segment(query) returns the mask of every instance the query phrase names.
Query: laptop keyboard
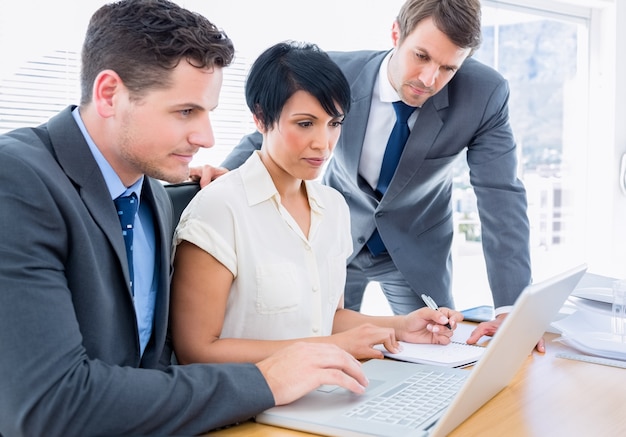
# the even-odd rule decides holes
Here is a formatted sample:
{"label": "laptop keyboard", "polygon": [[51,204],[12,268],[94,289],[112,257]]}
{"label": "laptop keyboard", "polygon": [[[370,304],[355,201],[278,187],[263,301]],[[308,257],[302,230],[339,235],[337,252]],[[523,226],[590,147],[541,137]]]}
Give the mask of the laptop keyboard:
{"label": "laptop keyboard", "polygon": [[382,423],[387,423],[414,429],[418,429],[434,415],[449,405],[452,399],[457,393],[466,379],[465,375],[460,375],[429,370],[417,371],[417,373],[399,385],[375,397],[345,414],[350,417]]}

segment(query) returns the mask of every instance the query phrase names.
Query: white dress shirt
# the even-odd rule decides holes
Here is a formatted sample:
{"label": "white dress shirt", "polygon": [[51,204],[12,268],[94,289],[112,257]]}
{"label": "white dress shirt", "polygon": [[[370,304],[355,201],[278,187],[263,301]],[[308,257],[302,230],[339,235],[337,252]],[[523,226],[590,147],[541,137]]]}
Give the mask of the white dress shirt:
{"label": "white dress shirt", "polygon": [[[390,56],[394,52],[390,52],[384,59],[380,67],[377,80],[374,85],[370,110],[359,166],[359,173],[373,188],[377,187],[380,171],[387,142],[396,120],[395,112],[392,103],[401,99],[389,81],[387,72]],[[408,119],[408,129],[412,130],[419,113],[418,107]]]}
{"label": "white dress shirt", "polygon": [[346,274],[346,260],[352,251],[349,212],[346,202],[338,191],[314,181],[305,181],[311,212],[311,224],[308,238],[281,203],[279,194],[257,151],[241,166],[221,177],[203,189],[191,202],[183,213],[175,235],[174,244],[186,240],[198,246],[213,256],[232,272],[234,280],[230,290],[221,337],[273,340],[331,335],[335,312],[344,290]]}

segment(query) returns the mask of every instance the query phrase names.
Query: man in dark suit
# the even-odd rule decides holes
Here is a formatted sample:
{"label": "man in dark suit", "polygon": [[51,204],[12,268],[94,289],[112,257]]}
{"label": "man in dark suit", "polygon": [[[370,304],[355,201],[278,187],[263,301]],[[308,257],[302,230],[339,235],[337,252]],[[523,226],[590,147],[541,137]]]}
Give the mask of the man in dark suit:
{"label": "man in dark suit", "polygon": [[[516,175],[517,151],[508,118],[508,84],[496,71],[470,58],[481,41],[480,0],[407,0],[392,27],[393,50],[386,52],[366,51],[329,53],[345,74],[352,88],[352,108],[344,122],[341,136],[323,181],[343,193],[350,207],[354,253],[349,261],[345,296],[347,308],[359,310],[365,288],[370,281],[378,281],[395,313],[404,314],[424,305],[419,295],[426,291],[441,306],[454,307],[451,290],[453,219],[451,200],[453,163],[466,150],[471,182],[477,197],[482,230],[482,242],[496,313],[496,320],[481,324],[468,341],[475,342],[484,334],[493,334],[520,293],[531,282],[526,191]],[[392,169],[393,178],[381,188],[379,182],[388,139],[396,118],[392,102],[400,100],[411,107],[408,122],[410,133],[399,162]],[[256,133],[244,138],[218,169],[205,168],[202,183],[228,169],[238,167],[253,149],[260,147],[260,135]],[[543,340],[537,346],[543,351]]]}
{"label": "man in dark suit", "polygon": [[[0,137],[0,436],[29,436],[196,434],[247,418],[269,407],[290,402],[321,384],[338,384],[359,393],[367,383],[356,359],[330,345],[297,345],[256,364],[172,366],[168,332],[171,239],[174,226],[171,203],[158,179],[177,182],[188,178],[188,163],[199,148],[214,145],[209,113],[217,106],[223,71],[235,55],[231,41],[208,20],[165,0],[129,0],[103,6],[92,17],[82,51],[82,105],[69,107],[40,127],[16,130]],[[128,196],[139,212],[116,209],[116,200]],[[122,231],[119,215],[132,217]],[[132,235],[132,243],[127,247],[124,240]]]}

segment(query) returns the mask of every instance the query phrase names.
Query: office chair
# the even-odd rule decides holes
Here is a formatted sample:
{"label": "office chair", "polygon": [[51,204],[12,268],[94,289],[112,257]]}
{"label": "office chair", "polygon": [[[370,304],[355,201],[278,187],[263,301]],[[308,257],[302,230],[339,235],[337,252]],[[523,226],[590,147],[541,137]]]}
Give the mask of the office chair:
{"label": "office chair", "polygon": [[184,209],[190,201],[200,189],[200,186],[198,182],[181,182],[183,183],[169,184],[163,184],[172,202],[174,217],[174,224],[177,224]]}

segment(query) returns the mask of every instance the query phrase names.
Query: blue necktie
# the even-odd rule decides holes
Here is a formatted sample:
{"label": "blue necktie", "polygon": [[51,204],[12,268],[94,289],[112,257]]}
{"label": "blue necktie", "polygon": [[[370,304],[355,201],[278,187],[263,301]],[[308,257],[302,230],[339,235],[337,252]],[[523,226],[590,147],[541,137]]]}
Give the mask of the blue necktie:
{"label": "blue necktie", "polygon": [[[394,109],[396,113],[396,122],[389,137],[384,154],[378,183],[376,189],[381,196],[384,195],[394,174],[410,132],[407,122],[415,108],[406,104],[401,101],[393,102]],[[377,256],[385,250],[384,244],[379,234],[377,228],[368,241],[367,246],[373,256]]]}
{"label": "blue necktie", "polygon": [[134,280],[133,257],[132,253],[133,249],[133,233],[134,221],[138,206],[137,197],[135,193],[133,193],[127,196],[121,196],[115,199],[114,202],[116,206],[126,247],[126,251],[129,268],[130,284],[131,290],[134,296]]}

